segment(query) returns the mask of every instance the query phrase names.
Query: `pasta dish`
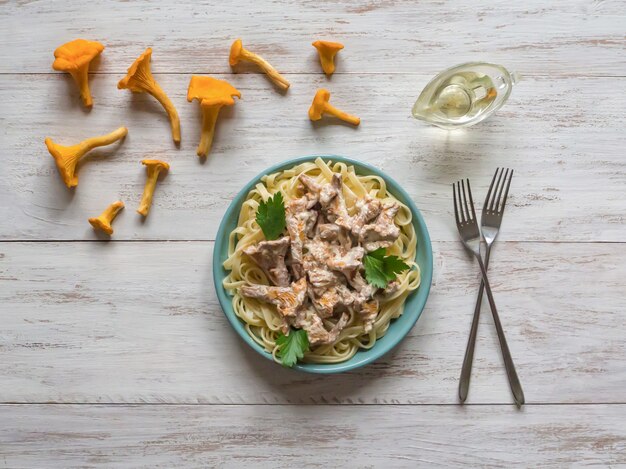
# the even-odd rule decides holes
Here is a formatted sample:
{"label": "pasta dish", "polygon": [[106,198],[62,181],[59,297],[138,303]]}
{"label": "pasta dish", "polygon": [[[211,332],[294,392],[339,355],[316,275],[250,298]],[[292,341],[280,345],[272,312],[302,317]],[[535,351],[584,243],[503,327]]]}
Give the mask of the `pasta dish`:
{"label": "pasta dish", "polygon": [[241,208],[237,226],[229,235],[228,257],[223,265],[229,272],[222,285],[231,296],[234,312],[242,320],[249,335],[279,362],[285,363],[284,338],[299,332],[308,343],[298,358],[307,363],[338,363],[351,358],[358,350],[371,348],[386,332],[392,320],[402,315],[406,297],[420,285],[420,271],[415,261],[417,245],[410,209],[388,192],[384,179],[375,175],[357,175],[353,166],[319,159],[265,176],[248,194]]}

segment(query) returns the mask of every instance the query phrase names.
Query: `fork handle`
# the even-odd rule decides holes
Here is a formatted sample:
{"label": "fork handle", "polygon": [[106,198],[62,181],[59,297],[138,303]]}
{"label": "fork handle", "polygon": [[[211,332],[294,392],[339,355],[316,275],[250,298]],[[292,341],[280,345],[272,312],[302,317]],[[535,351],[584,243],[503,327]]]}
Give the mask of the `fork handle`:
{"label": "fork handle", "polygon": [[[484,290],[484,282],[481,277],[481,282],[479,288],[469,336],[463,363],[459,383],[459,398],[461,403],[464,403],[467,397],[470,383],[472,366],[478,327]],[[490,256],[491,246],[487,244],[484,264],[486,270],[488,269]]]}
{"label": "fork handle", "polygon": [[518,407],[524,404],[525,400],[521,384],[517,375],[504,333],[499,317],[488,279],[486,268],[479,253],[477,253],[477,259],[480,267],[487,296],[491,309],[496,329],[502,352],[506,371],[511,389],[516,403]]}

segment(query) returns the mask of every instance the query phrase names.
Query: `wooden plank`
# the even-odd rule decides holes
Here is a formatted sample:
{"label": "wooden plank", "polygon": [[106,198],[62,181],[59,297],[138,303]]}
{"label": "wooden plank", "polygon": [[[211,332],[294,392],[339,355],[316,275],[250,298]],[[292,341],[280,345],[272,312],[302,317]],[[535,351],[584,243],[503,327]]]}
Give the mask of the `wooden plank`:
{"label": "wooden plank", "polygon": [[[0,148],[4,164],[0,176],[0,217],[3,221],[0,239],[98,239],[85,220],[119,197],[126,201],[128,207],[116,223],[115,239],[213,239],[224,211],[243,184],[273,164],[297,156],[316,154],[342,154],[379,166],[406,188],[420,207],[434,240],[457,240],[453,222],[450,183],[461,177],[470,177],[479,206],[497,165],[516,169],[502,240],[578,241],[626,241],[623,205],[626,165],[623,155],[626,96],[626,81],[606,78],[528,79],[515,88],[510,102],[490,121],[465,131],[449,132],[422,124],[410,118],[410,105],[429,77],[420,75],[341,75],[332,79],[333,102],[364,119],[358,130],[339,125],[312,125],[306,114],[316,88],[328,85],[325,78],[308,75],[292,76],[293,88],[285,97],[273,91],[264,78],[254,75],[224,76],[242,91],[243,99],[232,109],[222,111],[212,154],[202,166],[194,153],[199,137],[199,105],[185,102],[188,75],[157,75],[181,114],[183,139],[180,151],[172,145],[165,114],[152,97],[116,90],[117,76],[95,76],[91,82],[96,106],[88,116],[82,111],[72,82],[60,75],[0,76],[1,127]],[[80,171],[80,184],[75,192],[66,190],[44,145],[44,137],[50,136],[62,143],[74,143],[86,137],[107,132],[123,124],[131,130],[124,144],[96,152]],[[139,161],[147,156],[164,159],[172,163],[172,171],[158,187],[151,215],[144,224],[135,212],[146,175]]]}
{"label": "wooden plank", "polygon": [[[478,280],[477,268],[457,242],[435,242],[435,282],[424,314],[406,339],[393,352],[372,365],[344,375],[321,377],[281,368],[250,350],[233,332],[217,304],[211,272],[212,243],[196,242],[158,243],[145,242],[115,243],[0,243],[0,299],[2,323],[0,339],[0,402],[157,403],[272,404],[297,403],[352,403],[361,404],[422,403],[433,404],[456,403],[458,379],[470,323]],[[491,280],[508,340],[529,403],[626,403],[625,335],[623,280],[626,276],[626,244],[602,243],[499,243],[493,253]],[[479,332],[469,403],[512,403],[489,310],[485,307]]]}
{"label": "wooden plank", "polygon": [[37,2],[3,2],[0,18],[0,34],[4,38],[0,73],[50,72],[54,48],[65,42],[80,37],[102,41],[107,47],[98,71],[122,73],[145,47],[155,47],[155,65],[160,71],[225,73],[229,71],[227,60],[230,43],[240,36],[251,50],[259,52],[284,72],[321,73],[311,41],[322,38],[344,41],[346,49],[339,54],[338,73],[368,72],[418,72],[431,75],[456,63],[483,60],[506,64],[528,75],[626,75],[624,26],[625,12],[620,2],[552,1],[531,0],[519,3],[492,1],[479,4],[458,1],[454,2],[370,1],[296,2],[281,0],[210,2],[185,1],[117,2],[93,0],[86,9],[83,2],[75,0],[48,4]]}
{"label": "wooden plank", "polygon": [[427,406],[372,406],[358,409],[348,406],[201,406],[13,405],[0,407],[0,459],[6,467],[199,467],[240,467],[248,465],[264,468],[321,467],[544,467],[593,466],[616,467],[626,464],[626,405],[560,406],[527,406],[520,412],[509,406]]}

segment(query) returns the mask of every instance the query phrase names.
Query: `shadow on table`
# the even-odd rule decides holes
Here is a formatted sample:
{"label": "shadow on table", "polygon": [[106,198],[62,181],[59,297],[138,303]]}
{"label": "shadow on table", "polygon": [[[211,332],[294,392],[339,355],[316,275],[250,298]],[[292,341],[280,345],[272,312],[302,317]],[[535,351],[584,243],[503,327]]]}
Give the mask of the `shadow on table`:
{"label": "shadow on table", "polygon": [[254,381],[261,380],[270,388],[271,398],[264,397],[265,402],[270,403],[317,404],[364,403],[363,395],[370,394],[364,389],[375,384],[380,380],[396,376],[403,371],[406,372],[406,368],[399,365],[397,358],[403,355],[405,347],[402,343],[393,350],[375,362],[353,371],[330,375],[308,373],[283,367],[260,356],[248,347],[242,352],[242,360],[246,361],[246,372],[254,376]]}

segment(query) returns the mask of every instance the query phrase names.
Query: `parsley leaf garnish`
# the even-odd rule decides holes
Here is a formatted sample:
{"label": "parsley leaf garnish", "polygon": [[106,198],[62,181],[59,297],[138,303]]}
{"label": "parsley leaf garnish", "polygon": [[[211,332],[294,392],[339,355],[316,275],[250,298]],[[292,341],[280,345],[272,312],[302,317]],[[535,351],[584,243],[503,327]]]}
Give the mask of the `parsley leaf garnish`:
{"label": "parsley leaf garnish", "polygon": [[379,288],[386,288],[389,282],[393,281],[399,273],[409,269],[409,266],[396,256],[385,256],[385,248],[380,248],[369,253],[364,257],[364,261],[366,280],[371,284]]}
{"label": "parsley leaf garnish", "polygon": [[301,329],[291,329],[288,335],[281,334],[276,338],[276,343],[279,347],[279,351],[278,355],[283,365],[287,367],[292,367],[298,360],[303,358],[305,352],[309,350],[309,343],[306,331]]}
{"label": "parsley leaf garnish", "polygon": [[283,232],[286,226],[285,209],[282,193],[278,191],[274,196],[269,198],[266,202],[262,201],[259,205],[256,216],[256,220],[261,228],[266,239],[271,240],[277,239]]}

